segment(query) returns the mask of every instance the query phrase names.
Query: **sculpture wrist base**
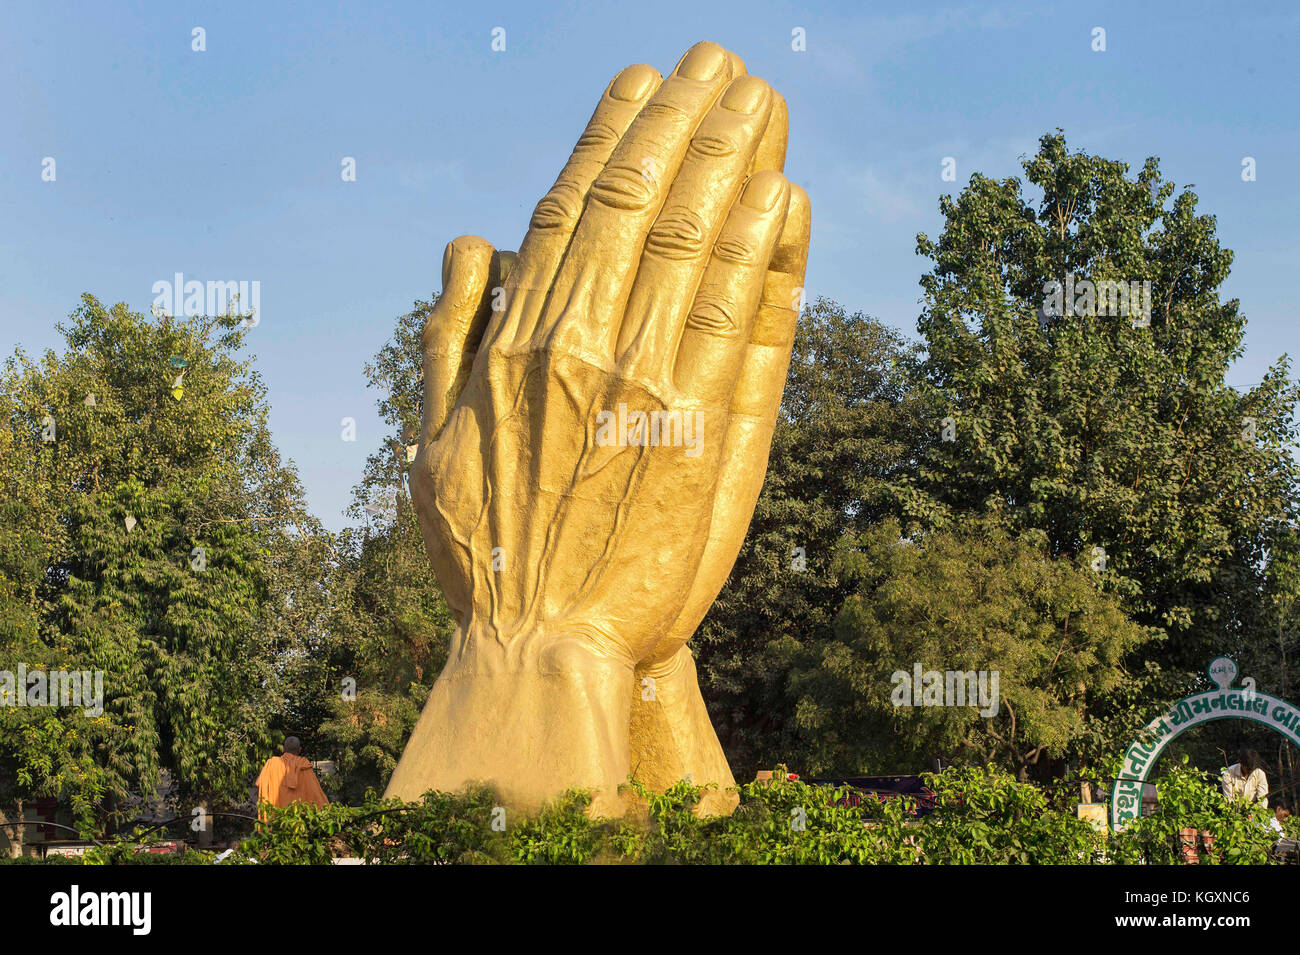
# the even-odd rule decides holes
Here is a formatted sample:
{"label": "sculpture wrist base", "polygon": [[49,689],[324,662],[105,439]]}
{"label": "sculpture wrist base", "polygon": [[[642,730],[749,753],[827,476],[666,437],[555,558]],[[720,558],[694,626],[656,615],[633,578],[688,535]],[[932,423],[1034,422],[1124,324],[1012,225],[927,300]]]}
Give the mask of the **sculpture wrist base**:
{"label": "sculpture wrist base", "polygon": [[631,664],[595,653],[576,641],[532,639],[526,645],[482,637],[471,641],[458,634],[459,650],[436,682],[384,795],[414,802],[429,790],[456,792],[478,782],[493,786],[506,804],[530,812],[572,788],[593,790],[592,813],[617,817],[624,810],[618,788],[627,781],[629,762],[628,728],[634,676]]}

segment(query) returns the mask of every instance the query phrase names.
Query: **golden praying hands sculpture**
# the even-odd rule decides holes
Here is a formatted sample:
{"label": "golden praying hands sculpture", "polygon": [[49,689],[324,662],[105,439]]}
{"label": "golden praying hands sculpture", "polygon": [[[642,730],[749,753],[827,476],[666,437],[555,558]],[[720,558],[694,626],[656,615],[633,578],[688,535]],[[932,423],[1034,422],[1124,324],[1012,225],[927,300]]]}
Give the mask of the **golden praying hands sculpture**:
{"label": "golden praying hands sculpture", "polygon": [[386,791],[413,800],[429,789],[456,790],[475,780],[495,784],[506,799],[532,807],[573,787],[595,790],[594,812],[618,814],[618,788],[630,774],[659,790],[688,775],[696,784],[718,783],[701,810],[726,813],[735,805],[734,781],[708,717],[687,644],[735,564],[760,490],[793,339],[808,246],[810,209],[806,193],[782,176],[788,129],[785,101],[735,56],[714,43],[693,46],[666,79],[648,65],[629,66],[610,83],[554,186],[537,206],[518,254],[498,252],[477,236],[453,240],[443,260],[443,292],[423,331],[424,419],[409,482],[429,556],[459,625],[450,653]]}

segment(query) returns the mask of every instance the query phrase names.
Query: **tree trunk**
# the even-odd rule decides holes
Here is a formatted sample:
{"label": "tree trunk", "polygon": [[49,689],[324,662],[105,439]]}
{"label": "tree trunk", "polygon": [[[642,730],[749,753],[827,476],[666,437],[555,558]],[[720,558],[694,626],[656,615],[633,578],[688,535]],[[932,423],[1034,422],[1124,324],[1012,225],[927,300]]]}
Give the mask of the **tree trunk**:
{"label": "tree trunk", "polygon": [[[0,807],[0,850],[10,857],[16,858],[22,855],[25,825],[20,825],[23,821],[23,802],[19,799],[16,804],[16,815],[12,817]],[[18,823],[12,826],[7,823]]]}

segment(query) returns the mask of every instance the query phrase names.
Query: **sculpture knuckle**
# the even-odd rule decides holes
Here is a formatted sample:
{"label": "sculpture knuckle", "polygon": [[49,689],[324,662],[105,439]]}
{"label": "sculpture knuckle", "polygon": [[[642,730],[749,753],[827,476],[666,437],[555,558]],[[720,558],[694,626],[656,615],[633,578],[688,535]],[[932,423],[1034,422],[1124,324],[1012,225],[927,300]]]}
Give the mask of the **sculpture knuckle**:
{"label": "sculpture knuckle", "polygon": [[756,264],[758,260],[758,253],[756,247],[744,237],[734,235],[721,238],[715,246],[714,253],[716,257],[729,264],[748,267]]}
{"label": "sculpture knuckle", "polygon": [[700,331],[723,337],[734,337],[739,331],[739,325],[736,319],[736,308],[734,302],[721,297],[708,297],[697,302],[687,319],[687,327]]}
{"label": "sculpture knuckle", "polygon": [[691,115],[680,105],[669,100],[662,100],[649,103],[641,110],[641,117],[647,120],[653,120],[660,124],[667,123],[675,126],[684,125],[691,122]]}
{"label": "sculpture knuckle", "polygon": [[652,177],[647,177],[640,168],[626,164],[609,165],[590,187],[592,199],[614,209],[625,211],[641,211],[650,206],[656,195]]}
{"label": "sculpture knuckle", "polygon": [[536,206],[530,222],[530,228],[546,231],[559,229],[576,224],[580,211],[580,197],[574,187],[566,183],[557,183],[545,197]]}
{"label": "sculpture knuckle", "polygon": [[664,212],[655,224],[647,237],[645,248],[647,253],[674,260],[691,258],[703,253],[707,236],[705,226],[699,215],[685,207],[677,206]]}
{"label": "sculpture knuckle", "polygon": [[738,152],[739,148],[736,142],[731,137],[715,134],[702,133],[694,137],[690,142],[689,152],[697,158],[712,159],[725,158],[733,155]]}
{"label": "sculpture knuckle", "polygon": [[574,153],[579,155],[592,152],[607,153],[617,144],[620,138],[618,132],[606,124],[600,123],[592,123],[586,129],[575,146]]}

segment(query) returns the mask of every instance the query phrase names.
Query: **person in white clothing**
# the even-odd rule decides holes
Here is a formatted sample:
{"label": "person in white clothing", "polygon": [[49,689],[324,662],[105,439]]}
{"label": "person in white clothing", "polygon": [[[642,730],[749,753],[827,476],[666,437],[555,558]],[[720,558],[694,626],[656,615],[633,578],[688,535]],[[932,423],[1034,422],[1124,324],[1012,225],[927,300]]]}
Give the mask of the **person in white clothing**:
{"label": "person in white clothing", "polygon": [[1278,804],[1275,808],[1273,817],[1269,821],[1270,828],[1276,833],[1280,840],[1285,834],[1283,824],[1290,815],[1290,811]]}
{"label": "person in white clothing", "polygon": [[1238,762],[1228,767],[1223,771],[1221,779],[1223,795],[1229,800],[1241,799],[1258,802],[1262,807],[1267,807],[1268,784],[1266,776],[1260,765],[1260,758],[1254,750],[1242,750]]}

